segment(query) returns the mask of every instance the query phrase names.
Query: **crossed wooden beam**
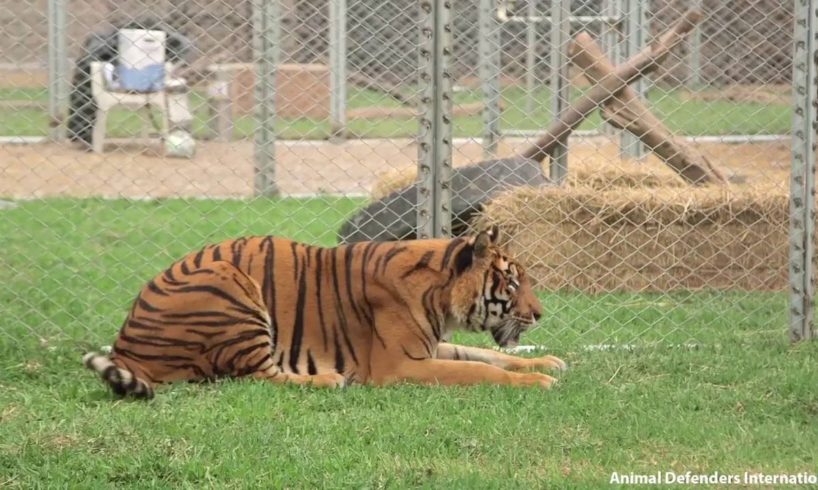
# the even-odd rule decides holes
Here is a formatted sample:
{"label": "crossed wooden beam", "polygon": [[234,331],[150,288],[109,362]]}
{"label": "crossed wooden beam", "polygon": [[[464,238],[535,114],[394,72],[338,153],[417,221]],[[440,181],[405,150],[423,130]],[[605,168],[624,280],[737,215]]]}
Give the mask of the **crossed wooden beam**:
{"label": "crossed wooden beam", "polygon": [[703,17],[701,11],[690,9],[650,45],[620,65],[614,66],[599,46],[587,32],[581,32],[576,37],[570,51],[572,61],[583,70],[585,76],[595,85],[588,93],[574,102],[551,124],[546,133],[534,145],[523,152],[521,156],[539,161],[550,155],[557,145],[565,142],[572,131],[597,108],[601,106],[603,118],[614,126],[628,131],[635,135],[665,163],[689,183],[696,185],[711,183],[726,185],[728,180],[706,157],[674,137],[668,129],[643,103],[629,84],[654,70],[673,48],[678,45]]}

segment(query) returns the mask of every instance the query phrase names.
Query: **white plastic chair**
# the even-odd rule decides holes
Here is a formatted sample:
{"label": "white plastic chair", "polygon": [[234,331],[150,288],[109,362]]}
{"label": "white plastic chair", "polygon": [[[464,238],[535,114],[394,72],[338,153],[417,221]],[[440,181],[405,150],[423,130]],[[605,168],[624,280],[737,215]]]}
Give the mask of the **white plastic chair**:
{"label": "white plastic chair", "polygon": [[[90,67],[90,72],[92,88],[92,95],[96,104],[96,117],[92,133],[92,150],[97,153],[103,153],[104,144],[108,114],[114,107],[122,107],[139,111],[143,114],[142,138],[148,138],[148,129],[152,122],[150,110],[154,108],[158,110],[160,115],[160,125],[159,130],[163,139],[167,136],[169,123],[168,118],[168,99],[165,90],[146,93],[134,93],[110,90],[106,81],[104,70],[105,62],[91,62]],[[166,73],[170,73],[172,68],[171,63],[166,63]]]}

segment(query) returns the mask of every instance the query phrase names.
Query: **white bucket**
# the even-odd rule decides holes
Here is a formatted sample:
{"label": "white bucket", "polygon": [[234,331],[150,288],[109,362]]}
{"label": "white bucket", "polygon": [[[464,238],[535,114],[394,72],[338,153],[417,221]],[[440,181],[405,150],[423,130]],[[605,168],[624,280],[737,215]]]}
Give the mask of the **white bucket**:
{"label": "white bucket", "polygon": [[117,71],[120,88],[127,90],[141,92],[158,91],[164,89],[165,73],[165,52],[166,32],[157,30],[127,29],[120,29],[118,42],[119,56]]}

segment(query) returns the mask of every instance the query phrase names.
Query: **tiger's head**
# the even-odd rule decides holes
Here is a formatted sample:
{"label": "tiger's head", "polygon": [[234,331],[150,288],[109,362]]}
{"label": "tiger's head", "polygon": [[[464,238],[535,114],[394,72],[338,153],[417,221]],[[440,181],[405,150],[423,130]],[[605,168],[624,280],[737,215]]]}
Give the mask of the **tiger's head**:
{"label": "tiger's head", "polygon": [[534,293],[530,280],[524,269],[499,244],[499,229],[495,226],[488,230],[483,231],[470,240],[470,245],[462,252],[471,254],[471,262],[458,277],[452,291],[452,314],[459,327],[471,331],[489,331],[499,347],[516,346],[521,334],[534,325],[541,318],[543,311],[542,305]]}

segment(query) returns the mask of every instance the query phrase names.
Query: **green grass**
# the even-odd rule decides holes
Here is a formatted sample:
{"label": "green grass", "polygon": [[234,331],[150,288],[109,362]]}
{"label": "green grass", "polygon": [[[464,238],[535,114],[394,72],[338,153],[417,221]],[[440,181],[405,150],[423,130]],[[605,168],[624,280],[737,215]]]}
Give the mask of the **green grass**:
{"label": "green grass", "polygon": [[[649,93],[650,106],[671,130],[679,134],[696,135],[758,134],[763,133],[781,134],[790,132],[791,108],[786,104],[760,104],[743,102],[686,100],[681,91],[656,88]],[[543,130],[551,122],[550,91],[546,86],[535,93],[535,109],[532,114],[527,110],[525,89],[512,87],[503,89],[502,95],[505,105],[500,125],[503,130]],[[352,135],[363,137],[414,137],[417,133],[416,119],[375,118],[367,120],[350,120],[348,129]],[[34,136],[47,134],[48,118],[45,109],[21,108],[0,120],[0,135],[19,136]],[[287,139],[320,139],[328,137],[331,129],[328,121],[308,118],[278,118],[277,130],[280,137]],[[127,110],[114,110],[108,121],[109,135],[117,137],[139,134],[141,119]],[[394,107],[399,105],[396,101],[378,92],[350,87],[348,103],[350,109],[365,107]],[[194,132],[199,137],[206,137],[208,116],[204,95],[194,91],[189,99],[194,115]],[[482,116],[455,117],[454,130],[456,136],[481,136],[483,129]],[[43,104],[47,101],[46,91],[33,89],[0,90],[0,100],[34,101]],[[247,116],[235,120],[235,138],[247,138],[252,136],[255,126],[254,118]],[[466,90],[455,94],[455,103],[482,101],[480,90]],[[603,122],[596,112],[579,129],[598,129]],[[575,90],[573,98],[580,93]]]}
{"label": "green grass", "polygon": [[[818,440],[817,343],[790,346],[786,339],[786,294],[679,292],[666,295],[541,293],[547,316],[523,341],[545,345],[572,365],[554,391],[494,387],[440,388],[400,386],[378,389],[360,386],[333,391],[240,381],[162,387],[152,402],[115,401],[78,361],[82,350],[111,342],[140,284],[175,258],[204,243],[242,234],[275,233],[317,243],[332,244],[338,224],[360,204],[360,200],[328,198],[308,200],[200,201],[167,200],[148,202],[62,199],[24,202],[16,209],[0,212],[0,233],[4,243],[0,261],[0,486],[33,487],[296,487],[595,488],[608,482],[612,471],[642,473],[662,471],[791,473],[816,470]],[[633,349],[588,350],[585,346],[598,343],[633,344]],[[457,341],[489,346],[486,337],[462,334]]]}

